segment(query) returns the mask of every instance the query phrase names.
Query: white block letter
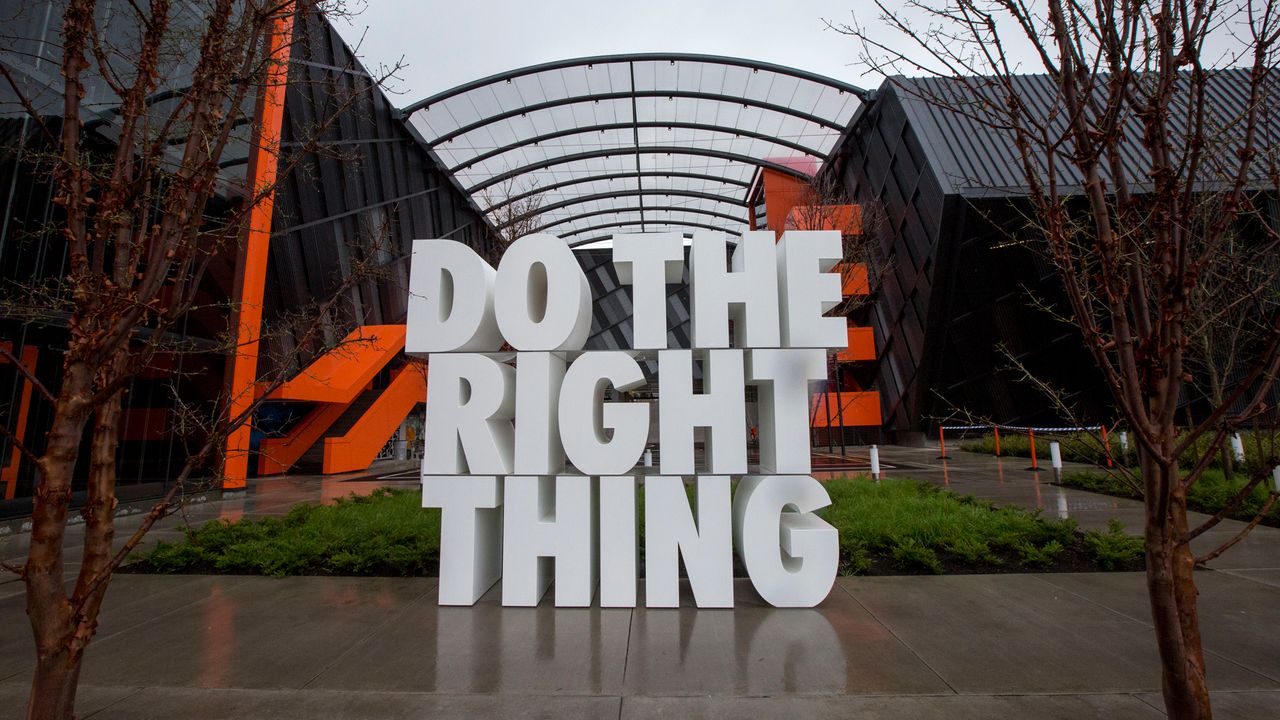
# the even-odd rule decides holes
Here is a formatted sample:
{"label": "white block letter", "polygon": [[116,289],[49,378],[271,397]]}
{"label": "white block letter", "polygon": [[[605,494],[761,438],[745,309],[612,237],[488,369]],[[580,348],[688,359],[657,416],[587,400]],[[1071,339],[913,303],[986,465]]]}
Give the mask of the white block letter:
{"label": "white block letter", "polygon": [[535,234],[519,238],[507,248],[498,267],[494,297],[494,307],[497,323],[508,343],[518,350],[551,351],[580,350],[586,342],[591,326],[591,291],[585,275],[573,254],[563,240],[547,234]]}
{"label": "white block letter", "polygon": [[636,528],[637,479],[632,476],[609,476],[599,478],[600,518],[599,536],[600,576],[600,603],[602,607],[636,607],[636,575],[638,554]]}
{"label": "white block letter", "polygon": [[786,231],[777,245],[777,272],[781,301],[781,338],[783,347],[804,348],[843,348],[847,346],[847,323],[844,317],[822,317],[824,313],[839,304],[842,298],[842,282],[839,274],[829,272],[844,255],[839,231],[793,231]]}
{"label": "white block letter", "polygon": [[554,560],[555,602],[557,607],[582,607],[591,605],[597,580],[596,548],[597,505],[592,478],[584,476],[562,476],[556,477],[513,476],[505,478],[502,602],[504,606],[536,606],[552,580],[549,564]]}
{"label": "white block letter", "polygon": [[701,476],[697,478],[697,522],[693,519],[682,478],[671,476],[645,477],[645,570],[647,607],[677,607],[679,603],[678,558],[683,557],[697,607],[733,607],[730,489],[729,477],[721,476]]}
{"label": "white block letter", "polygon": [[733,320],[735,345],[739,347],[777,347],[779,343],[779,293],[776,249],[773,232],[767,231],[754,231],[743,234],[733,255],[732,272],[726,272],[726,242],[724,234],[719,232],[698,232],[694,234],[690,258],[690,303],[692,344],[694,348],[728,348],[728,321]]}
{"label": "white block letter", "polygon": [[630,471],[644,450],[649,429],[649,407],[647,403],[604,403],[604,391],[611,385],[622,392],[644,384],[645,378],[637,362],[625,352],[617,351],[585,352],[574,361],[565,375],[559,400],[560,438],[569,461],[583,474],[592,475],[620,474]]}
{"label": "white block letter", "polygon": [[497,351],[503,342],[494,316],[494,295],[495,271],[467,245],[456,241],[443,239],[419,239],[413,241],[407,309],[406,353],[416,355],[439,352],[468,351],[478,352]]}
{"label": "white block letter", "polygon": [[759,387],[758,400],[760,431],[760,464],[762,471],[781,474],[808,474],[812,468],[809,447],[809,383],[827,377],[826,354],[822,349],[756,349],[747,351],[746,362],[747,382]]}
{"label": "white block letter", "polygon": [[659,422],[660,464],[663,474],[674,475],[694,474],[694,428],[705,427],[705,454],[709,471],[716,474],[743,474],[747,469],[745,399],[742,350],[705,350],[706,360],[702,363],[704,393],[693,394],[692,350],[659,350]]}
{"label": "white block letter", "polygon": [[[746,476],[739,482],[733,504],[735,543],[753,584],[763,599],[776,607],[811,607],[822,601],[829,592],[837,572],[839,547],[838,530],[811,513],[830,504],[830,498],[820,483],[808,475]],[[799,512],[787,511],[788,506],[795,507]]]}
{"label": "white block letter", "polygon": [[431,354],[428,361],[432,385],[424,425],[424,473],[433,475],[466,473],[503,475],[512,473],[514,436],[512,421],[514,413],[513,368],[486,356],[475,354]]}
{"label": "white block letter", "polygon": [[439,570],[439,604],[444,605],[472,605],[500,578],[502,546],[501,509],[502,479],[492,476],[424,476],[422,502],[424,508],[437,507],[441,509],[440,565]]}
{"label": "white block letter", "polygon": [[559,397],[566,369],[564,359],[559,355],[543,352],[524,352],[517,355],[515,405],[514,473],[529,475],[554,475],[563,473],[565,466],[565,455],[559,433]]}
{"label": "white block letter", "polygon": [[633,309],[633,349],[667,349],[666,284],[681,282],[684,262],[683,239],[681,233],[652,233],[647,234],[621,234],[613,236],[613,263],[619,280],[623,285],[632,285]]}

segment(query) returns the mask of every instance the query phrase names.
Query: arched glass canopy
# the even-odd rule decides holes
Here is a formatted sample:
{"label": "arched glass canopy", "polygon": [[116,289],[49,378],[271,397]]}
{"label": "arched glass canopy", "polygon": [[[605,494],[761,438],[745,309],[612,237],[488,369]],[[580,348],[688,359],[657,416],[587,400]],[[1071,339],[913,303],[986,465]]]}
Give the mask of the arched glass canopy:
{"label": "arched glass canopy", "polygon": [[404,110],[410,126],[454,180],[500,231],[504,221],[564,237],[571,245],[589,244],[620,232],[722,230],[736,236],[748,229],[747,192],[760,167],[804,178],[832,155],[866,93],[857,87],[804,71],[743,59],[683,54],[639,54],[584,58],[528,67],[474,81],[417,102]]}

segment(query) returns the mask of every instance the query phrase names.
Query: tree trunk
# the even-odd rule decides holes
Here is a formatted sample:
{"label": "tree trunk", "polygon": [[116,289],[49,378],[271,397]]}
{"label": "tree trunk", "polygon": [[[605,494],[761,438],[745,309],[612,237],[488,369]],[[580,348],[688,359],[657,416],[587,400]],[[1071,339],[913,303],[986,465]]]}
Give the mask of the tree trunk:
{"label": "tree trunk", "polygon": [[[1142,471],[1146,486],[1145,501],[1147,516],[1145,542],[1147,588],[1160,659],[1163,695],[1170,720],[1209,720],[1212,716],[1207,685],[1196,601],[1198,592],[1194,580],[1194,557],[1188,544],[1178,540],[1186,534],[1186,501],[1175,462],[1167,469],[1146,452],[1140,452]],[[1169,507],[1161,517],[1158,494],[1151,492],[1155,479],[1164,480],[1174,489],[1168,493]]]}
{"label": "tree trunk", "polygon": [[74,470],[79,446],[88,414],[88,399],[92,386],[92,374],[83,363],[69,362],[64,365],[63,383],[59,393],[45,453],[38,464],[39,482],[34,494],[31,540],[24,576],[27,592],[27,612],[32,629],[37,653],[37,661],[28,708],[28,719],[73,718],[75,689],[79,671],[79,661],[72,647],[72,638],[76,625],[72,605],[66,593],[62,552]]}
{"label": "tree trunk", "polygon": [[38,659],[28,707],[27,720],[72,720],[74,715],[75,698],[81,664],[79,659],[72,660],[70,652],[64,649],[61,653],[47,658],[43,656]]}

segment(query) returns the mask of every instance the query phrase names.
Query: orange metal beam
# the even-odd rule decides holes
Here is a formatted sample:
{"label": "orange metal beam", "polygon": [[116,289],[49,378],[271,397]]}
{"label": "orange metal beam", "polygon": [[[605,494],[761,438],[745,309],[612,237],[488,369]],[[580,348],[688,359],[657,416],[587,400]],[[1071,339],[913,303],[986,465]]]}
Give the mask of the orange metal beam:
{"label": "orange metal beam", "polygon": [[287,436],[276,438],[265,438],[260,442],[258,458],[258,475],[272,475],[286,473],[315,443],[320,441],[326,431],[344,414],[350,403],[347,403],[324,403],[315,408],[304,418],[297,423]]}
{"label": "orange metal beam", "polygon": [[[22,454],[14,445],[11,450],[9,463],[0,470],[0,484],[4,484],[4,499],[9,500],[15,498],[17,482],[22,456]],[[24,443],[33,387],[31,382],[24,378],[16,422],[13,432],[18,443]],[[39,353],[38,348],[34,346],[24,346],[19,361],[23,367],[34,376]],[[7,358],[0,358],[0,362],[7,362]],[[12,347],[6,343],[6,347]]]}
{"label": "orange metal beam", "polygon": [[[233,324],[236,341],[229,383],[229,416],[233,421],[247,414],[254,400],[257,372],[258,350],[278,160],[293,22],[293,3],[285,3],[275,21],[271,39],[271,60],[259,101],[256,141],[249,160],[247,185],[258,200],[249,210],[246,238],[238,256],[235,281]],[[223,489],[240,489],[246,486],[252,418],[244,418],[244,422],[232,428],[227,438],[223,470]]]}
{"label": "orange metal beam", "polygon": [[425,366],[410,364],[405,366],[376,400],[344,436],[325,438],[323,474],[332,474],[356,471],[368,468],[379,452],[416,404],[425,401],[427,390],[427,374]]}
{"label": "orange metal beam", "polygon": [[334,349],[320,356],[304,370],[271,393],[269,399],[349,404],[391,359],[404,348],[406,331],[405,324],[363,326],[353,331]]}

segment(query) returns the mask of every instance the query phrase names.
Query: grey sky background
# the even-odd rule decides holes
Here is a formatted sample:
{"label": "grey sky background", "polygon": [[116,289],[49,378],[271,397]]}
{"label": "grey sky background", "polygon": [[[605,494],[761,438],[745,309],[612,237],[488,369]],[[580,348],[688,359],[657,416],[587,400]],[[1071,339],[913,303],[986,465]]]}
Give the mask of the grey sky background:
{"label": "grey sky background", "polygon": [[402,55],[407,65],[392,84],[392,101],[400,107],[465,82],[515,68],[559,59],[616,53],[651,52],[688,52],[743,57],[795,67],[866,87],[879,85],[879,77],[864,77],[863,70],[853,66],[857,53],[854,40],[825,28],[821,17],[848,22],[853,5],[867,5],[863,0],[840,2],[808,0],[716,0],[545,0],[541,1],[447,0],[369,0],[355,18],[337,20],[335,25],[368,66],[393,65]]}
{"label": "grey sky background", "polygon": [[[892,47],[906,47],[900,35],[883,27],[870,0],[347,0],[354,17],[334,19],[338,30],[371,70],[403,61],[406,65],[387,88],[393,103],[400,107],[471,80],[538,63],[585,56],[643,52],[683,52],[742,57],[799,68],[867,88],[879,87],[882,77],[857,64],[859,48],[854,39],[827,28],[822,19],[849,24],[854,15]],[[1229,14],[1247,3],[1231,1],[1222,12],[1225,20],[1211,38],[1205,55],[1211,66],[1230,65],[1243,46],[1236,36],[1243,17]],[[1029,72],[1043,71],[1025,39],[1017,43],[1017,28],[1001,23],[1012,64]],[[929,23],[919,12],[903,12],[918,27]],[[908,54],[919,57],[918,48]]]}

